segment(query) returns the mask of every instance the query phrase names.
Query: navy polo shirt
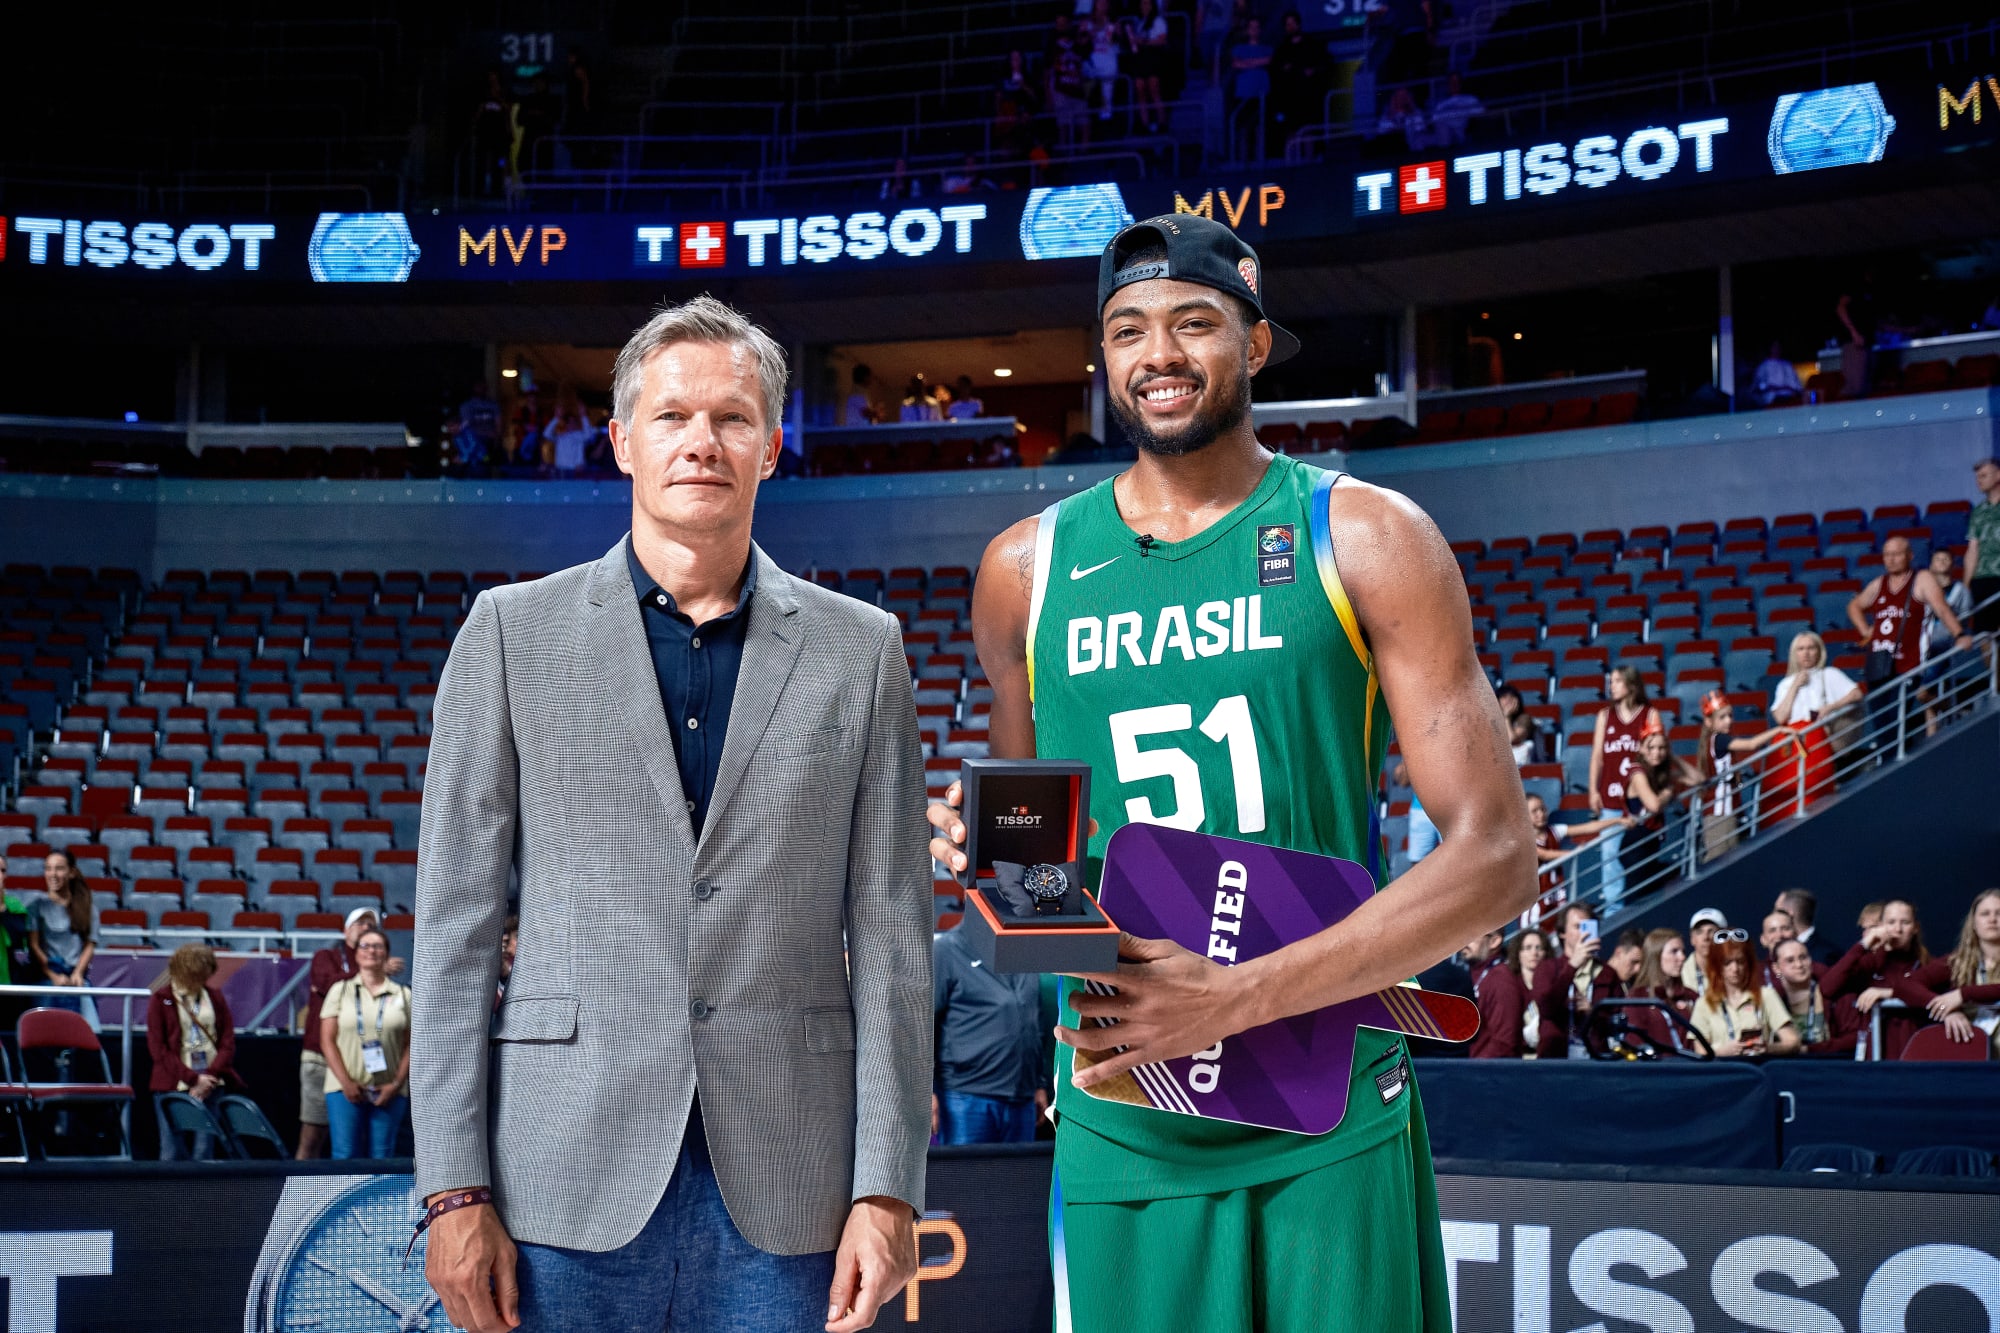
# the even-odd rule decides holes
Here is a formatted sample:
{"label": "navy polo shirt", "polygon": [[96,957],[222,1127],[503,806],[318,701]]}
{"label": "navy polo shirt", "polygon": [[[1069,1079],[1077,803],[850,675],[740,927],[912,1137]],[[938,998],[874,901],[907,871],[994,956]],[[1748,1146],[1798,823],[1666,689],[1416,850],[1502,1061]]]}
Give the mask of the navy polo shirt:
{"label": "navy polo shirt", "polygon": [[756,560],[753,552],[735,610],[699,626],[679,609],[672,595],[663,590],[637,559],[629,534],[626,547],[628,566],[637,597],[665,717],[673,737],[681,784],[694,834],[700,836],[718,774],[733,697],[740,671],[749,618],[748,610],[756,585]]}

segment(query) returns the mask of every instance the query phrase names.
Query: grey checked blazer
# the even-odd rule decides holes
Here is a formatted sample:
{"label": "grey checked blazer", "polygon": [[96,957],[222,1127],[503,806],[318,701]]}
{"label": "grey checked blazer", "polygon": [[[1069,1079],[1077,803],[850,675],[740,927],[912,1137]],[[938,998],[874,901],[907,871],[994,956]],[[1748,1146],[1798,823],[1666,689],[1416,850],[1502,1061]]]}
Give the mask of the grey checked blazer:
{"label": "grey checked blazer", "polygon": [[[714,1167],[730,1216],[751,1244],[782,1255],[834,1249],[853,1199],[876,1194],[923,1206],[932,1057],[930,885],[922,765],[910,680],[896,621],[880,610],[792,578],[753,547],[758,569],[741,668],[705,831],[694,838],[622,541],[597,562],[479,595],[453,646],[437,698],[422,813],[414,971],[420,993],[411,1066],[419,1191],[489,1184],[514,1239],[602,1252],[632,1240],[652,1213],[673,1172],[697,1083]],[[511,871],[519,876],[519,957],[498,1015],[491,1014]]]}

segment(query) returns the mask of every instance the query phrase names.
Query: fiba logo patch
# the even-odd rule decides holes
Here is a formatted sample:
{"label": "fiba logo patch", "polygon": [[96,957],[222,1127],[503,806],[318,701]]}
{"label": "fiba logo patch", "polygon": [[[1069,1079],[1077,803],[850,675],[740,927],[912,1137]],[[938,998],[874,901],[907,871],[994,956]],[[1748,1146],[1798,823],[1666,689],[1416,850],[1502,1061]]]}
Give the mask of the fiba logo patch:
{"label": "fiba logo patch", "polygon": [[1294,524],[1260,526],[1257,530],[1257,560],[1258,586],[1263,587],[1294,583],[1296,579]]}
{"label": "fiba logo patch", "polygon": [[1257,293],[1256,269],[1255,262],[1252,258],[1245,257],[1238,261],[1237,269],[1242,279],[1253,294]]}
{"label": "fiba logo patch", "polygon": [[1020,828],[1040,828],[1043,822],[1043,816],[1031,813],[1030,807],[1023,805],[1009,807],[1007,812],[994,816],[995,827]]}

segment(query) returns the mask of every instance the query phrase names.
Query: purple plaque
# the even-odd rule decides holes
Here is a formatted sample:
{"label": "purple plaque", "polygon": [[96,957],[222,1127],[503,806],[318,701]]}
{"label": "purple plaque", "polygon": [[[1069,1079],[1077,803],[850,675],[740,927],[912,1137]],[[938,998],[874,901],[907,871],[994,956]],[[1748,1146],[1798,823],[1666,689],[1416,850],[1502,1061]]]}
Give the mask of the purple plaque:
{"label": "purple plaque", "polygon": [[[1148,824],[1129,824],[1114,832],[1106,850],[1099,902],[1129,935],[1168,939],[1227,966],[1261,956],[1339,922],[1376,891],[1371,875],[1351,861]],[[1398,986],[1329,1007],[1246,1030],[1197,1055],[1138,1067],[1129,1074],[1084,1091],[1093,1096],[1201,1117],[1318,1135],[1337,1127],[1346,1110],[1357,1026],[1453,1041],[1467,1041],[1477,1030],[1477,1009],[1463,998]],[[1075,1066],[1085,1068],[1095,1057],[1079,1050]]]}

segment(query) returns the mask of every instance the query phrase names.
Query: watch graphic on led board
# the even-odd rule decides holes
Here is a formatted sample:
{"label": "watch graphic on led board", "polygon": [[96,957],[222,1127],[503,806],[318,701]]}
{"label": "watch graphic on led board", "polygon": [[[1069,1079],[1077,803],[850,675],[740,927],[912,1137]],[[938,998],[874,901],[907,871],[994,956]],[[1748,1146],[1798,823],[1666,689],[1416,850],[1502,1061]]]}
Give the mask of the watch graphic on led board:
{"label": "watch graphic on led board", "polygon": [[1881,160],[1897,121],[1888,113],[1876,83],[1870,82],[1801,93],[1788,93],[1778,98],[1769,127],[1766,146],[1775,173],[1788,174],[1831,167],[1871,163]]}
{"label": "watch graphic on led board", "polygon": [[1133,221],[1116,182],[1032,188],[1021,217],[1018,233],[1024,257],[1030,261],[1070,257],[1095,257],[1122,228]]}
{"label": "watch graphic on led board", "polygon": [[405,214],[398,212],[372,213],[320,213],[308,245],[308,263],[313,282],[405,282],[421,253],[410,231]]}
{"label": "watch graphic on led board", "polygon": [[424,1276],[425,1237],[420,1237],[405,1269],[404,1251],[421,1208],[409,1175],[293,1177],[286,1182],[253,1276],[245,1310],[244,1333],[451,1333],[454,1328]]}

